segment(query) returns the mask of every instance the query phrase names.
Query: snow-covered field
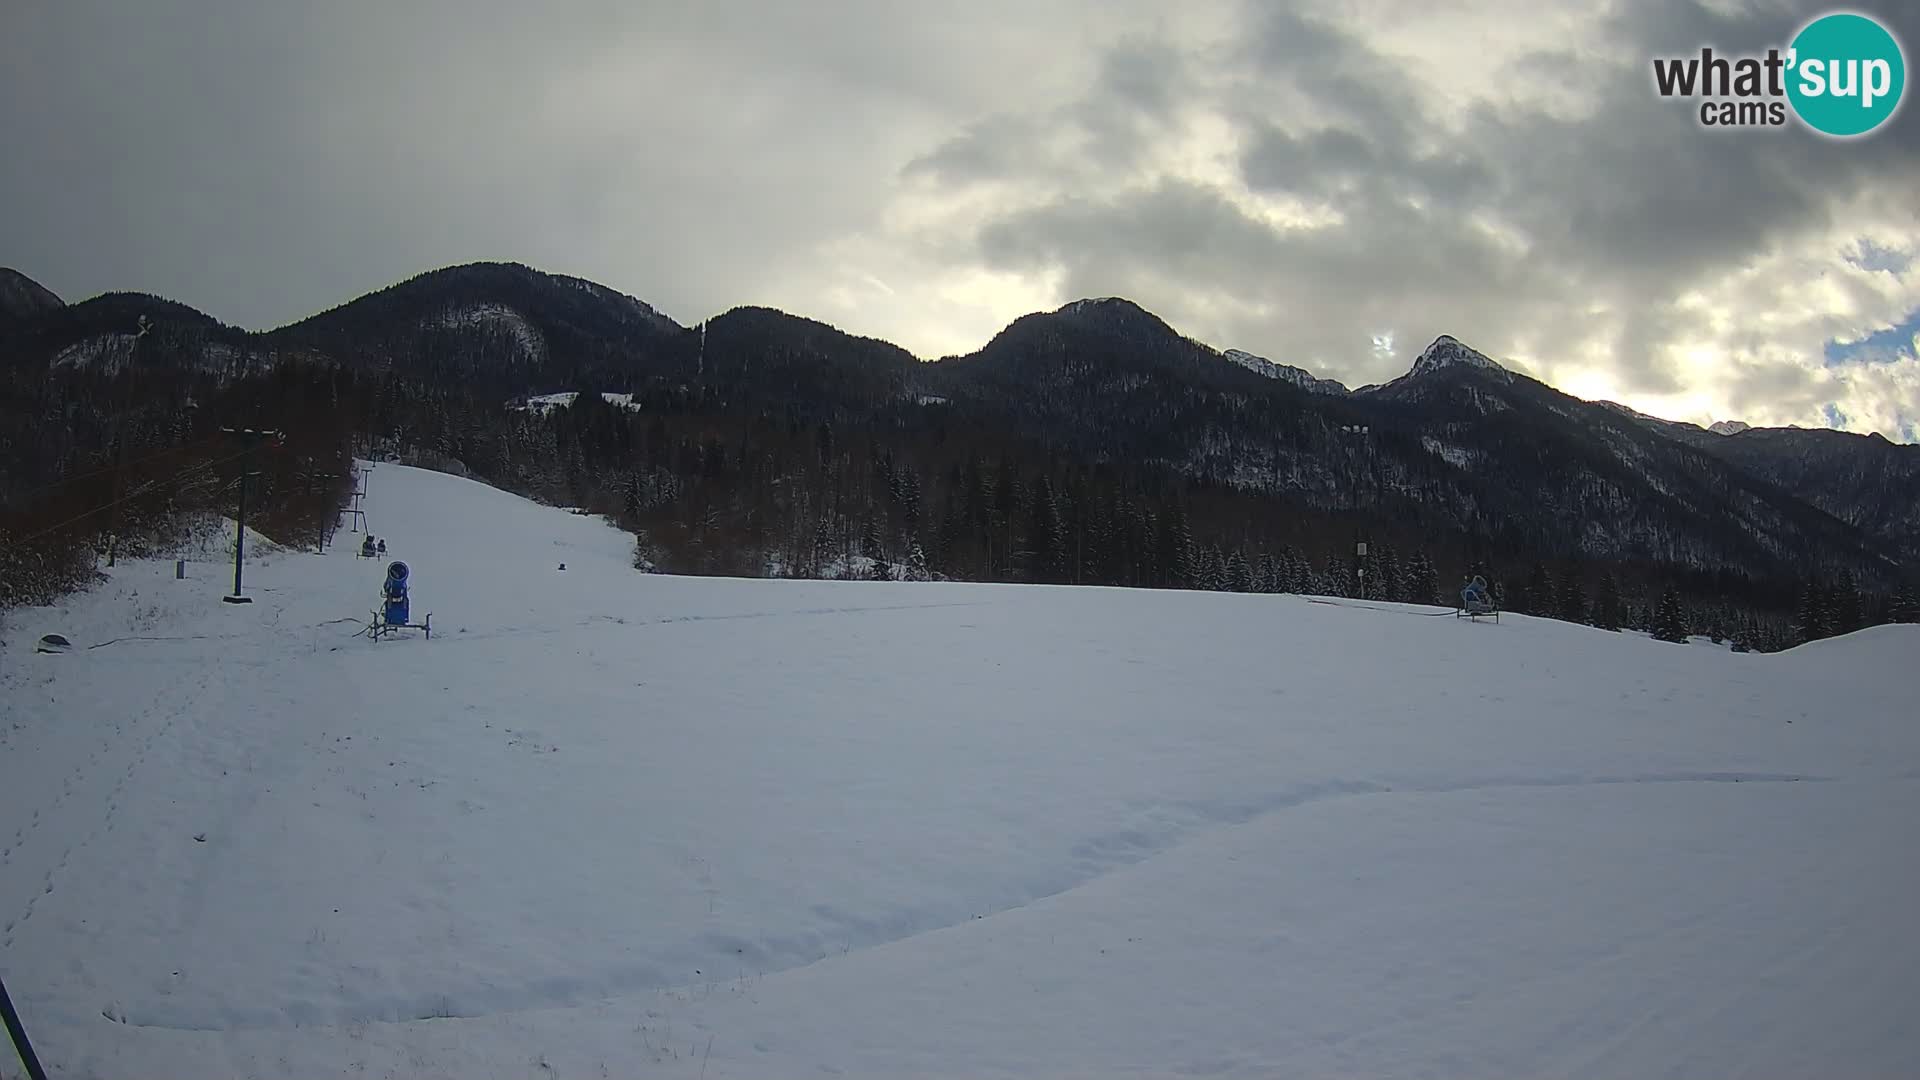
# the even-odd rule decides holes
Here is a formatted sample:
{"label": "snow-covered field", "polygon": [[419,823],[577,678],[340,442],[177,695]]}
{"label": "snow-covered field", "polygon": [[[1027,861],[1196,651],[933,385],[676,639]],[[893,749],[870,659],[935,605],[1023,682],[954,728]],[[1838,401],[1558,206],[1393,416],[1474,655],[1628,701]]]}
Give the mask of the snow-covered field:
{"label": "snow-covered field", "polygon": [[[1671,645],[1521,617],[1475,626],[1409,608],[1339,606],[1293,597],[1002,586],[685,579],[634,573],[623,533],[453,477],[382,464],[368,478],[369,523],[414,570],[415,614],[433,611],[432,641],[358,639],[385,565],[354,558],[351,536],[326,555],[279,552],[248,568],[249,607],[219,603],[231,580],[218,564],[133,564],[65,607],[10,615],[0,696],[0,972],[57,1077],[800,1077],[804,1076],[1897,1077],[1920,1071],[1920,727],[1914,709],[1916,627],[1885,627],[1769,657]],[[65,656],[31,651],[49,630],[75,641]]]}

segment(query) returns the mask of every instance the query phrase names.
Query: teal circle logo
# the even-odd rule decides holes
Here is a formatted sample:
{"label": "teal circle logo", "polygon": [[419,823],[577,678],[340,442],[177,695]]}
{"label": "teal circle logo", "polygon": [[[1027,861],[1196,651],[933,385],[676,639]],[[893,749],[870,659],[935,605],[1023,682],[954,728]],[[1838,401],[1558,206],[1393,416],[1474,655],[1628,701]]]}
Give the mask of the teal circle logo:
{"label": "teal circle logo", "polygon": [[1854,13],[1834,13],[1818,18],[1803,28],[1790,44],[1788,98],[1801,120],[1821,133],[1836,137],[1853,137],[1872,131],[1891,118],[1900,105],[1905,89],[1905,61],[1899,42],[1878,21]]}

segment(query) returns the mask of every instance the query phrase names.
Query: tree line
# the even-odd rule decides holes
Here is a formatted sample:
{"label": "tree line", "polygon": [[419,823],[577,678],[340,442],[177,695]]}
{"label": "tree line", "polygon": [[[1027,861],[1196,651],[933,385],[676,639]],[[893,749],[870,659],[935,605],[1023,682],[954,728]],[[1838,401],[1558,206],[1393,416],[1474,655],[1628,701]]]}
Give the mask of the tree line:
{"label": "tree line", "polygon": [[589,384],[565,407],[510,401],[475,384],[284,357],[269,368],[233,376],[183,370],[77,369],[48,380],[12,367],[0,379],[0,441],[9,453],[0,477],[0,604],[39,603],[84,582],[102,558],[160,551],[190,522],[232,511],[240,464],[222,426],[259,425],[286,430],[287,444],[257,454],[253,493],[260,530],[292,546],[318,545],[336,523],[356,452],[458,472],[546,502],[602,514],[635,534],[635,565],[660,572],[752,576],[908,578],[1308,594],[1451,606],[1465,577],[1483,573],[1504,609],[1681,640],[1695,634],[1764,652],[1880,621],[1914,621],[1912,586],[1888,596],[1864,593],[1850,577],[1800,585],[1731,573],[1689,574],[1642,563],[1540,558],[1522,545],[1396,519],[1391,507],[1313,507],[1152,462],[1074,458],[1029,437],[959,420],[938,403],[878,399],[864,408],[804,408],[681,383],[648,383],[608,396]]}

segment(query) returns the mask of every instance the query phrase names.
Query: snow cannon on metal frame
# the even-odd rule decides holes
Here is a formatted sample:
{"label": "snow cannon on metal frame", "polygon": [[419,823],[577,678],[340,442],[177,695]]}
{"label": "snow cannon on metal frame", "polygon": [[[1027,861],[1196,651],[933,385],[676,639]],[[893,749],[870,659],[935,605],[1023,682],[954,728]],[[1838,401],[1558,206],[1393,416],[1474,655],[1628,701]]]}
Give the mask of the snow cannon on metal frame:
{"label": "snow cannon on metal frame", "polygon": [[1483,617],[1490,617],[1498,623],[1499,611],[1497,606],[1493,601],[1489,587],[1483,576],[1475,575],[1462,590],[1460,603],[1456,611],[1456,617],[1464,617],[1474,620]]}
{"label": "snow cannon on metal frame", "polygon": [[375,610],[365,633],[376,641],[403,628],[417,628],[425,631],[426,637],[431,638],[431,612],[427,614],[421,624],[410,623],[410,569],[404,561],[396,560],[389,565],[382,588],[382,607]]}

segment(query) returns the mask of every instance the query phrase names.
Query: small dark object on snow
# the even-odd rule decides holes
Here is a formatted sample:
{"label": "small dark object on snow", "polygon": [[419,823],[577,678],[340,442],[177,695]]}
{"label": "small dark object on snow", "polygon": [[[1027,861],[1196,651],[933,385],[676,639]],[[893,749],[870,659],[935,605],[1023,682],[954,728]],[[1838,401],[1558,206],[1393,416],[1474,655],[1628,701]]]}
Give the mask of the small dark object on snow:
{"label": "small dark object on snow", "polygon": [[566,571],[566,564],[563,562],[558,565],[558,570],[562,571]]}
{"label": "small dark object on snow", "polygon": [[49,653],[63,653],[71,651],[72,646],[70,641],[60,634],[48,634],[40,638],[36,648],[36,652]]}
{"label": "small dark object on snow", "polygon": [[387,547],[383,538],[377,542],[376,549],[379,554],[383,555],[387,552]]}
{"label": "small dark object on snow", "polygon": [[197,842],[202,842],[203,844],[206,840],[206,833],[200,833],[194,835],[193,839]]}

